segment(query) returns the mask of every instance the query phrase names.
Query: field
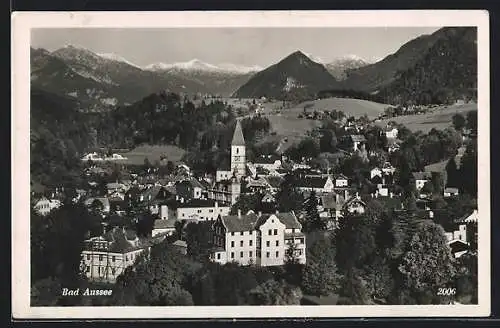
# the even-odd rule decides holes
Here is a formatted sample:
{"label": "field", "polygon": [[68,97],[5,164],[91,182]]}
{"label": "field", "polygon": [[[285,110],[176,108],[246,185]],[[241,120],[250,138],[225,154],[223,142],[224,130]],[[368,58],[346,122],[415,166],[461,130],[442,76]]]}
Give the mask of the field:
{"label": "field", "polygon": [[359,117],[365,114],[370,118],[374,118],[378,117],[380,113],[383,113],[385,109],[390,105],[378,103],[366,100],[346,98],[328,98],[312,101],[304,102],[288,110],[297,113],[297,114],[303,111],[304,106],[308,105],[312,105],[307,111],[312,111],[316,110],[320,111],[327,110],[329,111],[334,110],[339,110],[344,112],[348,116],[352,116]]}
{"label": "field", "polygon": [[264,109],[261,113],[267,117],[271,123],[272,129],[277,135],[271,136],[265,140],[281,140],[282,144],[281,149],[284,150],[294,143],[305,137],[307,132],[321,125],[320,121],[302,118],[298,118],[298,115],[304,112],[304,106],[309,105],[307,112],[329,110],[341,110],[349,116],[361,116],[365,114],[372,118],[378,116],[388,105],[358,99],[340,98],[329,98],[312,101],[304,102],[295,106],[280,110],[279,113],[275,110],[281,106],[281,102],[268,102],[263,104]]}
{"label": "field", "polygon": [[380,126],[386,126],[388,122],[393,121],[399,124],[403,124],[409,129],[414,132],[419,130],[425,133],[429,132],[433,128],[440,129],[445,129],[451,125],[453,115],[460,113],[465,116],[468,111],[475,110],[477,111],[477,104],[466,104],[464,105],[457,105],[438,107],[431,112],[426,114],[402,116],[397,117],[376,122],[374,123]]}
{"label": "field", "polygon": [[180,161],[185,152],[186,151],[176,146],[170,145],[141,145],[128,152],[120,152],[119,154],[127,158],[124,162],[125,164],[134,165],[140,165],[144,163],[144,159],[147,157],[150,162],[153,163],[158,160],[159,161],[161,156],[165,154],[167,161],[171,161],[175,163]]}

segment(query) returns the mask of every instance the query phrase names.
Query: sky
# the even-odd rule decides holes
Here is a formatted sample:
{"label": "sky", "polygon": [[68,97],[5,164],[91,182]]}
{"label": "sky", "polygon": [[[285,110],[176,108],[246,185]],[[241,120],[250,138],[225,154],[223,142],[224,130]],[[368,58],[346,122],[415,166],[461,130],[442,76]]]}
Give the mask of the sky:
{"label": "sky", "polygon": [[268,67],[295,51],[299,50],[308,55],[314,60],[327,63],[344,56],[356,55],[370,62],[375,62],[396,51],[406,42],[421,35],[432,33],[441,27],[379,27],[367,28],[363,27],[349,28],[330,27],[326,28],[306,27],[308,28],[170,28],[154,29],[124,28],[119,29],[103,28],[72,28],[32,29],[31,46],[52,51],[69,44],[86,48],[97,53],[113,53],[123,57],[135,64],[143,66],[159,62],[167,63],[182,62],[196,59],[213,64],[230,63],[242,65]]}

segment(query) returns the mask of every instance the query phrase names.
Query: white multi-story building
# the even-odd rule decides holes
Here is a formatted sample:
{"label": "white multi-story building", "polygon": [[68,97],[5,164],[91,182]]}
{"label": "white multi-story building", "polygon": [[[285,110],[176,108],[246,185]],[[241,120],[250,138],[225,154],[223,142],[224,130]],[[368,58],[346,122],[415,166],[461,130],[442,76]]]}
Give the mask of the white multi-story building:
{"label": "white multi-story building", "polygon": [[135,232],[126,230],[121,228],[115,228],[101,236],[91,238],[85,241],[85,246],[82,252],[81,266],[87,278],[93,281],[108,282],[113,283],[120,274],[129,266],[134,264],[137,257],[149,247],[141,244]]}
{"label": "white multi-story building", "polygon": [[208,221],[212,221],[216,219],[219,215],[224,216],[229,214],[230,210],[230,206],[226,205],[222,206],[219,206],[218,202],[213,200],[195,199],[190,200],[192,201],[178,203],[177,208],[177,212],[176,216],[177,220],[185,220]]}
{"label": "white multi-story building", "polygon": [[49,199],[45,197],[42,197],[42,198],[38,200],[34,206],[34,208],[39,214],[43,216],[47,215],[53,210],[58,208],[62,205],[61,201],[60,201],[56,199]]}
{"label": "white multi-story building", "polygon": [[301,231],[301,225],[293,213],[256,214],[251,211],[245,215],[238,213],[238,215],[224,216],[219,217],[213,226],[213,240],[214,248],[211,254],[211,259],[216,262],[223,264],[230,262],[234,262],[244,265],[254,264],[260,266],[277,266],[285,264],[287,256],[286,254],[291,245],[295,244],[295,251],[294,258],[304,265],[306,261],[305,236]]}

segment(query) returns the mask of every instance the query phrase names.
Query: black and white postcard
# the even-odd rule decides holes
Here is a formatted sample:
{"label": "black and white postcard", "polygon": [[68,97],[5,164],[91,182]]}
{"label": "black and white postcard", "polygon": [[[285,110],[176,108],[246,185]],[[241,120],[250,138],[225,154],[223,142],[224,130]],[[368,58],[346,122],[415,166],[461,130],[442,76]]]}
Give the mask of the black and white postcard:
{"label": "black and white postcard", "polygon": [[12,147],[13,179],[12,297],[14,318],[49,319],[148,318],[152,319],[378,317],[456,317],[487,316],[490,312],[489,23],[487,11],[396,11],[244,12],[105,12],[14,13],[12,17],[13,143]]}

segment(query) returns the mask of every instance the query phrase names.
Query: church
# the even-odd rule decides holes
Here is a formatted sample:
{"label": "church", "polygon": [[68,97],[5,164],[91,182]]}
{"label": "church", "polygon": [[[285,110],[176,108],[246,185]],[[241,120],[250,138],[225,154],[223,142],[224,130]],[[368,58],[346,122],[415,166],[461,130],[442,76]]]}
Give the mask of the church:
{"label": "church", "polygon": [[224,203],[228,203],[232,205],[236,202],[241,192],[241,184],[242,178],[246,176],[247,169],[246,164],[246,149],[245,142],[240,121],[238,120],[234,131],[231,146],[231,159],[230,170],[217,170],[216,174],[216,178],[211,190],[208,191],[208,198]]}

